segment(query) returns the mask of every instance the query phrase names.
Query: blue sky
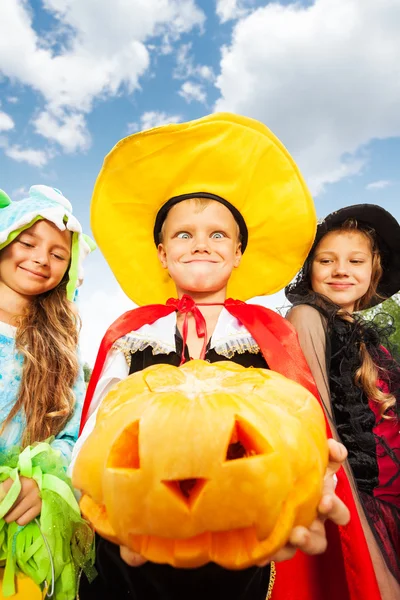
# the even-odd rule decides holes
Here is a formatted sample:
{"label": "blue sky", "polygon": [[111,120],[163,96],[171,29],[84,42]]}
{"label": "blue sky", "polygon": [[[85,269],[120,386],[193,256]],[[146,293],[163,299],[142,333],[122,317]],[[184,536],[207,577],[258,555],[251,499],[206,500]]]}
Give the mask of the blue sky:
{"label": "blue sky", "polygon": [[[73,202],[75,212],[89,232],[89,209],[92,187],[105,155],[119,139],[133,131],[171,121],[185,121],[221,109],[261,119],[278,135],[297,161],[313,193],[319,217],[347,204],[368,202],[383,205],[400,220],[399,196],[400,136],[400,0],[329,0],[272,2],[252,0],[80,0],[0,0],[0,20],[3,32],[0,41],[0,186],[16,200],[24,196],[31,185],[41,183],[58,187]],[[86,278],[80,298],[83,321],[82,346],[85,358],[92,362],[101,333],[116,316],[130,306],[98,251],[87,263]],[[266,301],[271,307],[283,303],[281,294]]]}

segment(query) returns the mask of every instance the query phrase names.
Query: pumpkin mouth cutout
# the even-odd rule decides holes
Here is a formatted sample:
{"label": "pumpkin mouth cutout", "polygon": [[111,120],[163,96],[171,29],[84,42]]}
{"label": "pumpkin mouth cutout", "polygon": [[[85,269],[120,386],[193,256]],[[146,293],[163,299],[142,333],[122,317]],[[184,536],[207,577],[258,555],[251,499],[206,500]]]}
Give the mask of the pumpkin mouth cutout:
{"label": "pumpkin mouth cutout", "polygon": [[161,482],[181,501],[191,510],[201,494],[208,480],[203,478],[190,478],[192,479],[164,480]]}
{"label": "pumpkin mouth cutout", "polygon": [[140,469],[139,442],[139,421],[137,420],[132,423],[126,428],[122,432],[112,446],[107,463],[107,468],[120,469]]}
{"label": "pumpkin mouth cutout", "polygon": [[273,452],[273,449],[267,441],[259,435],[252,425],[240,417],[236,416],[227,448],[225,460],[227,462],[251,457],[264,454],[269,454]]}

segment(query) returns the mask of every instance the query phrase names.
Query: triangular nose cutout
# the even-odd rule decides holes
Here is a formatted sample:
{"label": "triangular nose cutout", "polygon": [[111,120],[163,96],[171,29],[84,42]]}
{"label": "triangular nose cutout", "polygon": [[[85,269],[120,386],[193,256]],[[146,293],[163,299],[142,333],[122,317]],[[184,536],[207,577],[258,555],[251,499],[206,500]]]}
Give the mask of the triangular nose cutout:
{"label": "triangular nose cutout", "polygon": [[186,479],[166,481],[165,479],[162,483],[174,493],[176,497],[180,499],[188,508],[192,507],[199,497],[207,482],[207,479],[197,478],[190,479]]}

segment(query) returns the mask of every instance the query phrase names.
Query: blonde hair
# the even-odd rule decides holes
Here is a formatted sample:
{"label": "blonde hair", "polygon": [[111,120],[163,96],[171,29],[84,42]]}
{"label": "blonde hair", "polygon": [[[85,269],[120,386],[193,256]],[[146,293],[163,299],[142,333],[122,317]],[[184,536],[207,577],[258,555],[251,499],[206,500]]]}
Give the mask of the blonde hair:
{"label": "blonde hair", "polygon": [[[381,373],[387,372],[376,364],[370,354],[364,341],[360,341],[360,346],[359,353],[361,361],[361,365],[357,370],[355,376],[355,382],[365,393],[367,397],[380,404],[380,415],[387,420],[393,418],[385,414],[385,413],[396,404],[396,398],[393,394],[384,392],[377,386],[377,382]],[[359,226],[357,220],[353,219],[348,219],[337,228],[329,231],[352,232],[356,231],[364,236],[369,242],[372,255],[371,281],[368,290],[361,298],[356,301],[354,310],[359,311],[368,307],[372,299],[376,297],[383,299],[377,292],[378,286],[383,273],[381,261],[381,257],[374,230]]]}
{"label": "blonde hair", "polygon": [[26,418],[26,426],[22,441],[23,446],[39,441],[43,441],[50,436],[59,434],[73,413],[75,398],[72,388],[78,376],[79,368],[77,353],[79,323],[71,304],[67,299],[66,290],[68,279],[68,272],[58,286],[51,291],[33,298],[25,313],[19,317],[16,335],[16,348],[24,357],[23,369],[18,399],[11,410],[1,428],[0,434],[19,411],[23,411]]}
{"label": "blonde hair", "polygon": [[[196,212],[201,212],[211,203],[217,201],[210,198],[194,197],[185,201],[189,201],[194,202],[195,206]],[[162,224],[161,229],[159,235],[159,243],[163,244],[165,224],[168,214],[167,214]],[[238,241],[242,242],[242,236],[240,232],[239,225],[238,226]]]}
{"label": "blonde hair", "polygon": [[361,342],[359,351],[361,360],[361,365],[357,370],[355,376],[355,384],[362,388],[368,398],[373,400],[380,405],[379,415],[386,419],[392,419],[393,417],[385,414],[389,409],[395,406],[396,402],[396,398],[393,394],[384,392],[377,386],[380,372],[384,372],[385,370],[375,364],[366,346],[365,342]]}

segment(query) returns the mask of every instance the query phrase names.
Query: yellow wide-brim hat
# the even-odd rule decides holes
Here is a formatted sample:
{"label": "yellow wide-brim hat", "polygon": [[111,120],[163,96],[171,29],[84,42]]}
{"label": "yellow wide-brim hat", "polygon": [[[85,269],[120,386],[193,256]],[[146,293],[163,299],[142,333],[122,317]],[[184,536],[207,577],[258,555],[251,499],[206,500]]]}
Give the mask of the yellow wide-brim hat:
{"label": "yellow wide-brim hat", "polygon": [[316,230],[316,216],[312,197],[294,161],[284,146],[264,124],[252,119],[228,113],[217,113],[186,123],[167,125],[128,136],[120,141],[107,156],[95,184],[91,207],[91,224],[94,237],[124,292],[137,304],[163,303],[170,297],[177,296],[174,283],[158,260],[153,234],[156,216],[161,207],[171,198],[185,194],[206,193],[218,196],[227,201],[241,213],[248,228],[248,244],[238,269],[234,270],[228,285],[228,297],[245,300],[258,295],[271,294],[285,287],[301,267],[312,245]]}

